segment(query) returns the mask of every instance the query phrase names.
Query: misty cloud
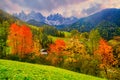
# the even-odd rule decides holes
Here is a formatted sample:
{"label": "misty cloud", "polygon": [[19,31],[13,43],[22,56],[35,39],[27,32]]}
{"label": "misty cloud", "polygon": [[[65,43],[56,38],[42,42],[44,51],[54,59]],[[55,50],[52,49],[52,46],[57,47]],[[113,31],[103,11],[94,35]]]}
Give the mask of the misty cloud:
{"label": "misty cloud", "polygon": [[91,5],[88,9],[84,9],[83,8],[82,13],[86,13],[88,15],[100,10],[101,10],[102,6],[101,4],[95,3],[96,4],[91,4]]}
{"label": "misty cloud", "polygon": [[28,8],[35,10],[45,10],[50,11],[59,7],[63,6],[72,5],[70,4],[75,4],[86,1],[88,0],[11,0],[12,2],[19,5],[20,6]]}
{"label": "misty cloud", "polygon": [[23,10],[27,13],[28,13],[33,10],[35,11],[39,11],[40,12],[44,14],[42,15],[46,15],[46,16],[50,14],[58,13],[62,14],[62,15],[67,17],[68,16],[73,16],[82,17],[95,13],[95,12],[100,10],[102,9],[115,7],[113,8],[120,8],[120,4],[119,6],[120,0],[114,1],[116,0],[105,0],[107,1],[103,0],[1,0],[0,5],[0,9],[2,9],[12,14],[13,13],[17,13],[15,12],[19,13],[22,9]]}

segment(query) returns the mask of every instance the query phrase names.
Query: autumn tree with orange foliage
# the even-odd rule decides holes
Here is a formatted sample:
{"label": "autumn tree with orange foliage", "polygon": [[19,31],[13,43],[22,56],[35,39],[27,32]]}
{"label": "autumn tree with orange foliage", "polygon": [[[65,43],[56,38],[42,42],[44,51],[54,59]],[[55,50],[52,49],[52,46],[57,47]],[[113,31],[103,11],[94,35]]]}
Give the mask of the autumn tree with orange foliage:
{"label": "autumn tree with orange foliage", "polygon": [[97,50],[95,51],[94,55],[99,57],[96,57],[100,60],[101,64],[100,63],[100,68],[103,68],[104,69],[107,76],[108,78],[107,67],[108,67],[112,65],[115,65],[117,61],[115,59],[112,52],[113,52],[113,51],[112,47],[108,45],[108,44],[104,39],[100,39],[99,44],[99,46]]}
{"label": "autumn tree with orange foliage", "polygon": [[11,48],[11,53],[14,54],[21,56],[19,57],[24,57],[24,55],[31,53],[32,53],[33,49],[32,48],[33,44],[32,37],[32,33],[29,27],[25,26],[26,25],[20,26],[17,25],[17,24],[13,24],[11,25],[9,30],[10,30],[8,37],[8,44]]}
{"label": "autumn tree with orange foliage", "polygon": [[19,47],[19,51],[20,55],[24,57],[25,54],[32,53],[33,49],[33,42],[32,37],[32,33],[29,27],[28,27],[24,25],[20,27],[19,36],[20,34],[19,42],[20,42],[18,46]]}
{"label": "autumn tree with orange foliage", "polygon": [[19,38],[20,37],[19,34],[20,27],[18,25],[14,24],[11,25],[9,30],[10,30],[8,37],[8,44],[11,48],[11,53],[14,54],[18,54],[18,50]]}
{"label": "autumn tree with orange foliage", "polygon": [[58,39],[55,41],[56,42],[50,45],[48,53],[49,53],[47,59],[48,60],[54,65],[57,65],[61,63],[63,59],[63,55],[65,55],[61,52],[65,49],[66,45],[65,42],[62,40]]}

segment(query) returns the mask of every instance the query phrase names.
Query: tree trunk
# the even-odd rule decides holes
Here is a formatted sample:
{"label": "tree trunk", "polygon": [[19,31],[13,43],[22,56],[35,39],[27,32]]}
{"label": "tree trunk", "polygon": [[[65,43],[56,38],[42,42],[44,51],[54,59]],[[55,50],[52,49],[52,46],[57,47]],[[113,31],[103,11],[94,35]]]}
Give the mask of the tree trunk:
{"label": "tree trunk", "polygon": [[107,69],[104,65],[104,69],[107,79],[110,78],[108,76]]}

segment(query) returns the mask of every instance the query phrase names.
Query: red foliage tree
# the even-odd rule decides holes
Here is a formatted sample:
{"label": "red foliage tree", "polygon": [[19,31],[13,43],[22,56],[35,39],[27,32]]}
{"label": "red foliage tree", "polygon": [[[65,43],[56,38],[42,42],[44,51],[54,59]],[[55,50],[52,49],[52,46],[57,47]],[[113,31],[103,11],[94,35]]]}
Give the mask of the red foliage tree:
{"label": "red foliage tree", "polygon": [[103,39],[102,38],[99,42],[99,46],[97,50],[95,51],[95,55],[98,55],[98,57],[101,63],[100,66],[100,68],[104,68],[106,74],[107,76],[107,68],[108,66],[116,64],[116,61],[112,53],[113,51],[112,47],[108,45],[108,43]]}
{"label": "red foliage tree", "polygon": [[33,42],[32,39],[32,31],[31,33],[30,28],[24,25],[22,26],[21,27],[21,28],[19,32],[20,38],[19,40],[20,44],[18,45],[19,49],[19,51],[21,54],[21,56],[25,54],[31,53],[32,51]]}
{"label": "red foliage tree", "polygon": [[54,44],[51,44],[50,47],[50,53],[54,53],[52,52],[56,53],[59,53],[63,50],[65,46],[65,42],[63,40],[57,39]]}
{"label": "red foliage tree", "polygon": [[47,59],[51,61],[53,65],[55,65],[59,63],[63,60],[63,53],[61,52],[65,49],[65,45],[66,46],[64,41],[59,39],[57,39],[54,44],[52,44],[50,45],[48,53],[49,53]]}
{"label": "red foliage tree", "polygon": [[113,64],[114,60],[114,55],[113,57],[112,50],[113,52],[111,45],[110,47],[104,39],[102,39],[99,41],[99,45],[98,50],[97,49],[95,53],[101,56],[102,65],[103,64],[108,65]]}
{"label": "red foliage tree", "polygon": [[10,27],[10,32],[8,37],[9,43],[8,44],[11,48],[11,50],[13,54],[17,54],[21,57],[24,57],[24,55],[32,52],[33,51],[32,46],[33,46],[32,35],[30,28],[24,25],[25,26],[19,26],[15,24],[12,24]]}
{"label": "red foliage tree", "polygon": [[9,30],[10,30],[8,37],[8,41],[9,41],[8,45],[11,47],[11,51],[13,54],[17,54],[18,52],[18,47],[19,41],[18,43],[19,39],[19,36],[20,38],[19,33],[20,27],[18,25],[14,24],[11,25]]}

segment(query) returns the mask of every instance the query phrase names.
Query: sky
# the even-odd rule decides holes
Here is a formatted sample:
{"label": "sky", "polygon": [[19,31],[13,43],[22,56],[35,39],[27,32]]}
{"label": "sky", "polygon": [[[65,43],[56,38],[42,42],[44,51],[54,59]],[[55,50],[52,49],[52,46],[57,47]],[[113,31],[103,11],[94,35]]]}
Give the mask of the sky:
{"label": "sky", "polygon": [[0,9],[2,9],[11,14],[16,13],[18,13],[22,11],[22,10],[27,14],[31,12],[32,11],[39,12],[43,14],[41,15],[47,16],[51,14],[59,13],[60,14],[64,16],[65,17],[67,17],[74,16],[79,18],[84,17],[89,15],[94,14],[94,13],[107,8],[120,8],[120,0],[0,0]]}

